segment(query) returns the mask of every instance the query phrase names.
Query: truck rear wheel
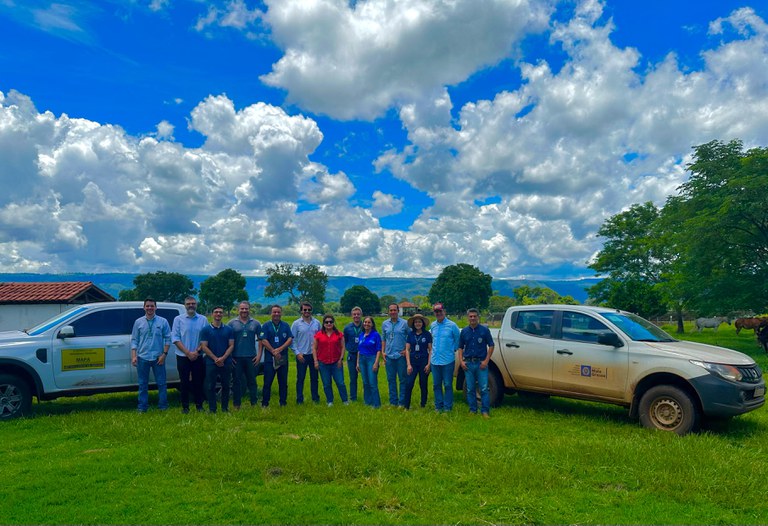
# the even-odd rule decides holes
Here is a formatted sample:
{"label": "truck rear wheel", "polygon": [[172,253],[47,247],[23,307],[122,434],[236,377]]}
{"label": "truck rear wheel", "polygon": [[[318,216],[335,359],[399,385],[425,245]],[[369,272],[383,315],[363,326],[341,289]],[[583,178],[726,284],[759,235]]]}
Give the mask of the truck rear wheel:
{"label": "truck rear wheel", "polygon": [[684,391],[676,387],[668,385],[659,385],[648,390],[641,398],[639,407],[640,421],[643,426],[647,428],[673,432],[679,435],[684,435],[698,429],[700,418],[699,410],[690,396]]}
{"label": "truck rear wheel", "polygon": [[0,377],[0,420],[7,420],[19,417],[23,415],[28,414],[31,410],[32,397],[29,387],[24,380],[17,376],[9,374],[2,374]]}

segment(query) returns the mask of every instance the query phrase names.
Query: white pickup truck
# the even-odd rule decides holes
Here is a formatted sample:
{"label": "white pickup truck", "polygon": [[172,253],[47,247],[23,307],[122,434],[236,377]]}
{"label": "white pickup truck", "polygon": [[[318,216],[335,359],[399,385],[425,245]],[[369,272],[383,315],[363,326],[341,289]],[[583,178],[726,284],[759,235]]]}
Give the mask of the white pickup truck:
{"label": "white pickup truck", "polygon": [[[33,328],[22,331],[0,331],[0,420],[6,420],[29,413],[33,396],[43,401],[65,396],[89,395],[97,393],[138,390],[137,370],[131,365],[130,336],[134,321],[144,315],[143,302],[104,302],[76,306]],[[178,303],[157,303],[157,315],[166,318],[171,326],[176,315],[185,313],[184,307]],[[169,385],[177,385],[179,381],[174,352],[170,350],[167,362],[167,378]]]}
{"label": "white pickup truck", "polygon": [[[612,403],[628,407],[632,417],[639,418],[643,426],[683,434],[696,430],[705,417],[727,418],[760,408],[765,402],[765,384],[760,367],[748,355],[728,349],[675,339],[648,321],[630,313],[608,308],[565,305],[514,306],[507,310],[500,329],[494,331],[495,349],[490,365],[489,384],[491,403],[498,406],[506,392],[536,393]],[[463,371],[457,367],[457,389],[464,389]]]}

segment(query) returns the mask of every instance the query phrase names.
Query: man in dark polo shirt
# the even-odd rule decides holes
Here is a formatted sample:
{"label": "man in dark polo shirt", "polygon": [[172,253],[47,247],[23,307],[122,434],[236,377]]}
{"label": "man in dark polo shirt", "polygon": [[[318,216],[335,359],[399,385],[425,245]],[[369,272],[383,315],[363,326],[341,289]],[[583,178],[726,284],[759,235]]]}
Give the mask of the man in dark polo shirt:
{"label": "man in dark polo shirt", "polygon": [[477,403],[476,388],[478,384],[481,394],[481,413],[484,418],[489,418],[490,402],[488,383],[488,365],[494,349],[494,343],[491,333],[487,327],[479,324],[479,310],[472,308],[467,311],[469,325],[461,331],[459,341],[458,358],[461,366],[464,371],[466,380],[466,397],[472,414],[477,414]]}
{"label": "man in dark polo shirt", "polygon": [[281,320],[282,308],[278,305],[273,305],[271,309],[271,321],[263,323],[260,336],[263,351],[266,355],[264,362],[264,384],[262,392],[262,407],[269,407],[272,383],[276,375],[278,381],[280,406],[285,406],[287,402],[288,361],[287,357],[288,349],[294,339],[289,325]]}
{"label": "man in dark polo shirt", "polygon": [[261,351],[259,343],[259,338],[261,331],[261,324],[250,316],[250,302],[242,301],[239,305],[238,312],[239,316],[227,323],[233,330],[233,335],[235,343],[233,354],[233,374],[234,406],[235,410],[240,409],[242,397],[247,385],[251,406],[255,406],[257,402],[256,368],[261,359]]}
{"label": "man in dark polo shirt", "polygon": [[234,348],[234,338],[232,328],[222,323],[224,311],[223,307],[217,305],[212,312],[213,322],[207,325],[202,329],[200,337],[201,348],[205,354],[206,372],[205,382],[210,413],[215,413],[217,409],[216,394],[216,379],[220,377],[221,387],[221,407],[223,412],[227,412],[229,403],[232,365],[231,355]]}

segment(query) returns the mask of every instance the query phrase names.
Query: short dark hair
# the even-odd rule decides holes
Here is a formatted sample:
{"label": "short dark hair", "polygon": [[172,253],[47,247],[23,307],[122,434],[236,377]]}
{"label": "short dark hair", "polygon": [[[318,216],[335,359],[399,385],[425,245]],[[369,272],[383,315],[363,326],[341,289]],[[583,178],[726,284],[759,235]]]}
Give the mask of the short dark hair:
{"label": "short dark hair", "polygon": [[144,300],[144,307],[149,302],[153,303],[156,307],[157,305],[157,303],[155,299],[151,297],[146,297]]}
{"label": "short dark hair", "polygon": [[471,314],[469,313],[474,313],[478,315],[479,316],[480,314],[478,309],[473,307],[474,308],[469,308],[466,312],[467,315]]}
{"label": "short dark hair", "polygon": [[225,311],[224,307],[220,305],[218,305],[213,307],[212,312],[218,309],[222,309],[220,310]]}
{"label": "short dark hair", "polygon": [[308,301],[305,300],[300,303],[300,307],[302,307],[306,306],[310,308],[313,308],[312,304]]}
{"label": "short dark hair", "polygon": [[282,313],[282,308],[279,304],[275,304],[270,307],[270,312],[276,308],[280,310]]}

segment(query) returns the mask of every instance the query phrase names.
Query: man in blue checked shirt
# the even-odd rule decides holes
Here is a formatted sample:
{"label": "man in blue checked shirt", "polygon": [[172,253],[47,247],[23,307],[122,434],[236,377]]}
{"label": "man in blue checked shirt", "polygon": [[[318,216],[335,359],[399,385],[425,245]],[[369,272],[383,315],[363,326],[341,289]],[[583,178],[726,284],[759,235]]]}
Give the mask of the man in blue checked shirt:
{"label": "man in blue checked shirt", "polygon": [[405,356],[405,348],[408,332],[408,326],[406,321],[399,317],[399,308],[397,304],[390,304],[388,310],[390,318],[382,323],[382,350],[388,383],[389,391],[389,403],[393,406],[405,406],[407,366],[407,360]]}
{"label": "man in blue checked shirt", "polygon": [[488,328],[479,324],[479,310],[472,308],[467,311],[469,325],[463,329],[460,334],[458,357],[461,366],[465,373],[466,383],[466,397],[472,414],[477,414],[477,403],[476,386],[479,386],[481,397],[481,413],[484,418],[489,418],[489,398],[488,376],[489,372],[488,365],[494,350],[494,340]]}
{"label": "man in blue checked shirt", "polygon": [[433,380],[435,407],[437,412],[448,412],[452,410],[453,402],[453,381],[456,356],[455,355],[459,345],[460,331],[457,325],[446,317],[444,305],[441,303],[437,303],[432,306],[436,319],[431,323],[430,329],[433,339],[431,366]]}
{"label": "man in blue checked shirt", "polygon": [[165,318],[156,316],[156,300],[147,297],[144,302],[145,315],[134,322],[131,337],[131,355],[132,365],[137,367],[137,373],[139,386],[138,399],[138,410],[141,414],[148,410],[148,394],[149,374],[151,369],[158,388],[159,399],[158,408],[165,411],[168,407],[166,373],[165,362],[171,342],[171,332],[169,324]]}

